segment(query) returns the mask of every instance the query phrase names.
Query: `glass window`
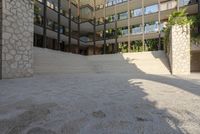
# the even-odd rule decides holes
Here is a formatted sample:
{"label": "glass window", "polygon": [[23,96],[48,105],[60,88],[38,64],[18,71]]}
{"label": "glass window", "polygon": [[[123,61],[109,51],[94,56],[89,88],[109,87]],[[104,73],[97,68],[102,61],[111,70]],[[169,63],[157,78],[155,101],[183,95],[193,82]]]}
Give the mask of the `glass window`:
{"label": "glass window", "polygon": [[42,16],[35,14],[34,15],[34,24],[41,25],[43,24],[43,20]]}
{"label": "glass window", "polygon": [[65,27],[64,26],[60,26],[60,33],[63,34],[65,33]]}
{"label": "glass window", "polygon": [[43,0],[37,0],[42,3],[43,3]]}
{"label": "glass window", "polygon": [[132,27],[132,34],[141,34],[142,32],[142,25],[136,25]]}
{"label": "glass window", "polygon": [[57,23],[55,23],[54,26],[54,31],[58,32],[59,28]]}
{"label": "glass window", "polygon": [[50,20],[47,20],[47,28],[52,29],[53,31],[54,26],[54,22]]}
{"label": "glass window", "polygon": [[158,27],[159,25],[157,21],[155,22],[145,24],[145,33],[156,32],[158,31]]}
{"label": "glass window", "polygon": [[179,5],[182,6],[189,5],[191,2],[191,0],[179,0]]}
{"label": "glass window", "polygon": [[122,0],[116,0],[116,3],[122,3],[124,1]]}
{"label": "glass window", "polygon": [[158,5],[157,4],[155,5],[150,6],[146,7],[145,8],[145,14],[148,14],[158,12]]}
{"label": "glass window", "polygon": [[57,4],[59,3],[52,1],[50,1],[50,0],[46,2],[48,7],[57,11],[58,11],[58,5]]}
{"label": "glass window", "polygon": [[176,1],[171,1],[162,3],[161,2],[160,9],[162,11],[170,9],[176,8],[177,4]]}
{"label": "glass window", "polygon": [[131,11],[131,15],[132,17],[141,16],[142,14],[142,9],[140,8],[141,9],[136,9]]}
{"label": "glass window", "polygon": [[129,18],[128,17],[128,12],[126,12],[118,14],[118,19],[121,20]]}
{"label": "glass window", "polygon": [[108,7],[113,5],[113,4],[112,0],[111,2],[108,2],[107,5]]}
{"label": "glass window", "polygon": [[107,0],[106,8],[107,7],[111,6],[122,3],[129,1],[127,0]]}
{"label": "glass window", "polygon": [[128,35],[128,27],[120,27],[122,28],[118,28],[118,32],[119,30],[118,35],[123,35],[121,36],[126,35]]}
{"label": "glass window", "polygon": [[106,18],[107,22],[111,22],[115,21],[115,15],[111,15],[113,16],[107,16]]}
{"label": "glass window", "polygon": [[122,29],[121,33],[123,34],[121,35],[128,35],[128,28],[123,28],[125,29]]}

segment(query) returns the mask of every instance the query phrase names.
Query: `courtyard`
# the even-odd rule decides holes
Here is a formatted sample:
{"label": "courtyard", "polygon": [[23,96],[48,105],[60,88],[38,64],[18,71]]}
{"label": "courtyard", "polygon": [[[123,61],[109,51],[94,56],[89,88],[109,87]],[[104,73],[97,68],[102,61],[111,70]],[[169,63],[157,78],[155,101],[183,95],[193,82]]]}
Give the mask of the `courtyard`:
{"label": "courtyard", "polygon": [[[1,134],[200,134],[200,74],[196,73],[185,76],[173,76],[169,74],[150,74],[143,71],[134,64],[130,64],[127,60],[120,59],[117,55],[104,56],[86,57],[87,58],[95,58],[97,62],[88,62],[88,66],[86,70],[82,69],[82,72],[75,71],[74,67],[71,68],[73,73],[66,72],[38,73],[32,78],[25,78],[0,81],[0,130]],[[77,64],[83,64],[87,62],[82,59],[82,63],[78,62]],[[63,69],[58,67],[58,71]],[[72,56],[75,61],[76,57]],[[142,60],[144,64],[146,61]],[[81,68],[75,68],[78,70]]]}
{"label": "courtyard", "polygon": [[200,72],[200,47],[200,21],[200,0],[1,0],[0,5],[0,117],[0,134],[200,134]]}

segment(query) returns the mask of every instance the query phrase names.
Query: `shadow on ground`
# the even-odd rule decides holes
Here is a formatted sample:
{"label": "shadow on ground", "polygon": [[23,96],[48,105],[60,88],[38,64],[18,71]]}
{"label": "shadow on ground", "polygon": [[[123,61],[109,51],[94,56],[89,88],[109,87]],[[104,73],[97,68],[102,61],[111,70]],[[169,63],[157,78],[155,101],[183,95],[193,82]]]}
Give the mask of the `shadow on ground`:
{"label": "shadow on ground", "polygon": [[200,133],[200,88],[199,79],[193,80],[189,78],[185,79],[168,75],[155,75],[143,73],[135,64],[128,64],[128,60],[119,55],[111,65],[109,59],[96,63],[92,63],[92,68],[93,72],[88,73],[66,74],[53,74],[37,75],[32,78],[12,80],[4,80],[0,81],[0,132],[3,134],[189,134],[196,134]]}

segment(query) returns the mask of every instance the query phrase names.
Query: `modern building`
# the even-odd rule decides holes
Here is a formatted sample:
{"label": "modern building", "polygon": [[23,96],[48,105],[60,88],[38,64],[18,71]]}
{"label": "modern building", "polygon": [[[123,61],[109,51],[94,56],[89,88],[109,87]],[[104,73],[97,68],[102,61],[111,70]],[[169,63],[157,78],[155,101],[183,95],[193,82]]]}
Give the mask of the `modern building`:
{"label": "modern building", "polygon": [[[120,52],[132,52],[139,51],[158,50],[163,49],[163,40],[164,34],[162,31],[169,16],[172,12],[181,8],[186,7],[189,15],[197,14],[200,12],[199,1],[197,0],[125,0],[56,0],[36,0],[35,4],[34,35],[34,46],[42,47],[85,55],[100,54],[106,54]],[[149,42],[155,42],[153,45]]]}
{"label": "modern building", "polygon": [[[33,66],[34,59],[33,56],[33,46],[51,49],[85,55],[102,54],[107,54],[121,52],[131,52],[146,51],[163,50],[163,39],[164,35],[162,30],[170,14],[175,11],[185,7],[187,8],[188,15],[192,15],[199,14],[200,10],[200,0],[1,0],[0,5],[0,79],[13,78],[32,76],[34,71]],[[200,70],[200,49],[196,47],[192,48],[192,53],[190,53],[190,37],[185,36],[186,44],[188,49],[186,54],[180,49],[185,40],[179,39],[179,46],[175,42],[178,55],[187,55],[187,62],[181,64],[177,62],[181,68],[185,64],[189,65],[191,56],[192,71]],[[179,56],[179,61],[183,63],[182,59],[186,59]],[[187,72],[190,72],[190,66],[187,67]],[[200,28],[197,28],[196,32],[200,33]]]}

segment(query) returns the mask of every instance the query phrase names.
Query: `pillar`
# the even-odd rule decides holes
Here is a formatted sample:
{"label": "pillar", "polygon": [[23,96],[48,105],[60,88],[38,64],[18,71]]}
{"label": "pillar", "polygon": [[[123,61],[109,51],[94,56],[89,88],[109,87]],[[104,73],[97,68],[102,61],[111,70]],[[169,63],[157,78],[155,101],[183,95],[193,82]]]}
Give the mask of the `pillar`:
{"label": "pillar", "polygon": [[72,35],[71,24],[72,15],[71,10],[71,0],[69,0],[68,2],[68,6],[69,10],[68,8],[69,14],[69,25],[68,23],[69,27],[68,42],[68,48],[69,46],[68,51],[71,52],[71,33]]}
{"label": "pillar", "polygon": [[61,16],[60,12],[61,6],[61,0],[58,0],[58,21],[57,19],[58,23],[57,38],[57,42],[58,48],[60,51],[62,49],[60,45],[60,24]]}
{"label": "pillar", "polygon": [[145,28],[144,19],[145,15],[144,17],[145,12],[144,7],[144,0],[142,0],[142,41],[143,51],[145,51],[145,36],[144,38],[145,34]]}
{"label": "pillar", "polygon": [[1,13],[0,17],[1,22],[0,27],[0,58],[1,56],[0,61],[0,78],[2,79],[13,78],[24,77],[28,77],[33,75],[33,67],[32,69],[33,63],[32,49],[33,47],[33,36],[34,26],[33,22],[34,8],[33,3],[32,1],[24,0],[11,0],[13,1],[5,0],[1,0],[0,3],[0,7]]}
{"label": "pillar", "polygon": [[160,0],[158,0],[158,31],[159,35],[158,39],[159,37],[158,50],[161,50],[161,13],[160,9],[161,11],[160,6]]}
{"label": "pillar", "polygon": [[77,14],[78,28],[78,35],[77,44],[78,44],[77,51],[78,55],[79,54],[80,48],[80,0],[78,0],[78,4],[77,11],[78,9]]}
{"label": "pillar", "polygon": [[[112,53],[115,53],[115,48],[117,47],[118,47],[118,38],[117,25],[118,16],[117,13],[117,7],[116,6],[118,5],[115,4],[115,43],[116,44],[112,45]],[[117,48],[117,49],[118,49],[118,48]]]}
{"label": "pillar", "polygon": [[127,23],[128,27],[128,52],[130,52],[131,45],[130,36],[130,0],[128,0],[127,7],[128,12],[127,10],[128,14],[128,25]]}
{"label": "pillar", "polygon": [[191,74],[190,73],[190,38],[190,29],[188,25],[184,26],[174,25],[176,26],[172,26],[170,37],[170,51],[169,56],[171,68],[172,74],[177,75]]}
{"label": "pillar", "polygon": [[[200,15],[200,0],[198,0],[198,12]],[[198,29],[198,33],[200,33],[200,25],[199,23]]]}
{"label": "pillar", "polygon": [[44,2],[43,7],[43,48],[46,48],[47,46],[47,45],[46,42],[47,44],[46,38],[47,40],[46,35],[47,27],[46,29],[47,19],[47,0],[42,1]]}
{"label": "pillar", "polygon": [[106,1],[108,0],[104,0],[104,32],[103,30],[104,35],[103,33],[104,37],[103,36],[104,40],[103,49],[103,54],[106,54],[106,22],[107,24],[106,19]]}
{"label": "pillar", "polygon": [[93,37],[93,53],[95,56],[96,52],[96,0],[94,0],[94,4],[93,15],[93,22],[94,20],[93,29],[94,32]]}

